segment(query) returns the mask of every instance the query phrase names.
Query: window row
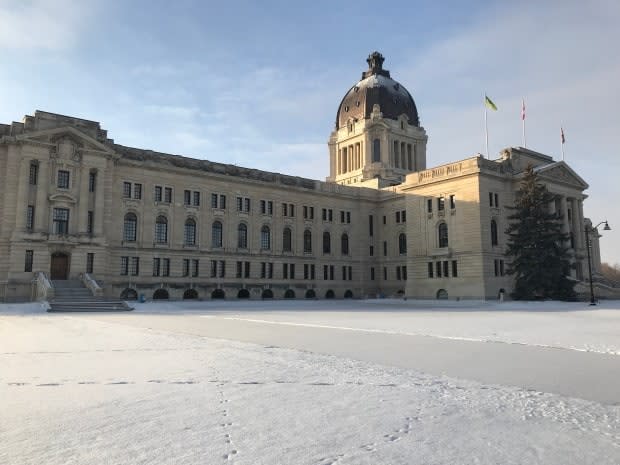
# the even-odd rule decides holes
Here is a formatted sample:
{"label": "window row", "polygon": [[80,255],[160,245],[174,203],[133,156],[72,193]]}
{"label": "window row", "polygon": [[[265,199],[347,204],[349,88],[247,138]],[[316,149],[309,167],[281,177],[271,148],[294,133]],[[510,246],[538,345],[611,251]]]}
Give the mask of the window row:
{"label": "window row", "polygon": [[494,262],[494,275],[499,277],[500,276],[504,276],[505,274],[505,264],[503,259],[495,259]]}
{"label": "window row", "polygon": [[[436,201],[436,207],[438,212],[445,211],[446,207],[446,196],[441,196],[433,200],[432,198],[427,199],[427,213],[433,213],[433,205]],[[448,200],[451,211],[456,209],[456,204],[455,195],[449,195]]]}
{"label": "window row", "polygon": [[[26,250],[25,255],[24,272],[32,272],[33,270],[34,254],[34,250]],[[94,253],[86,253],[86,263],[85,272],[91,274],[94,272]]]}
{"label": "window row", "polygon": [[458,277],[458,267],[457,260],[447,261],[428,262],[428,277],[431,278],[435,277],[439,278]]}

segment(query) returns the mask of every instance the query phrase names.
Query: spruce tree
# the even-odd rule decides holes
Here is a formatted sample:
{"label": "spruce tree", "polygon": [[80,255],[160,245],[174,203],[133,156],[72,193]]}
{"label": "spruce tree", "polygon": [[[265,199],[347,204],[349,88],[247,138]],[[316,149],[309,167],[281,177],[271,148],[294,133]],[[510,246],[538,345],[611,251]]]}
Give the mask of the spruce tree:
{"label": "spruce tree", "polygon": [[509,216],[510,224],[506,231],[509,238],[506,254],[512,259],[506,272],[515,277],[514,290],[511,295],[516,300],[546,299],[573,300],[577,297],[574,288],[575,282],[569,277],[571,266],[568,244],[569,235],[562,232],[562,217],[557,213],[550,212],[550,206],[558,197],[548,191],[545,185],[539,182],[537,173],[533,170],[532,166],[528,166],[516,195],[515,206],[508,208],[515,212]]}

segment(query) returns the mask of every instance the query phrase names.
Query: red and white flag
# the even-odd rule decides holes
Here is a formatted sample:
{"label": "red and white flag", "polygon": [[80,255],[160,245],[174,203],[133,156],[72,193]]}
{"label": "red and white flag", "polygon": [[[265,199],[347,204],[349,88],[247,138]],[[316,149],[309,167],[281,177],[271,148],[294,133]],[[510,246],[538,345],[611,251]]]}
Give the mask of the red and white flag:
{"label": "red and white flag", "polygon": [[521,118],[524,122],[526,115],[526,113],[524,99],[522,99],[521,117]]}
{"label": "red and white flag", "polygon": [[561,129],[561,143],[564,144],[565,142],[565,137],[564,132],[562,126]]}

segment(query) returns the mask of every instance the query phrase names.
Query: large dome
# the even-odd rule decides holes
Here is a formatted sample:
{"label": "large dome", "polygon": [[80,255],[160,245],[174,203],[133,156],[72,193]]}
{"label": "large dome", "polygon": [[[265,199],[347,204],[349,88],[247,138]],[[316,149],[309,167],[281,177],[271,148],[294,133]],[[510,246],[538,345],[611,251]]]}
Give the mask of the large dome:
{"label": "large dome", "polygon": [[336,129],[345,126],[350,118],[358,119],[369,119],[374,105],[378,103],[384,118],[397,119],[402,113],[407,116],[411,125],[419,126],[418,112],[413,99],[405,87],[390,77],[390,73],[382,68],[384,58],[380,53],[375,51],[367,59],[369,69],[362,74],[362,79],[349,90],[341,102],[336,117]]}

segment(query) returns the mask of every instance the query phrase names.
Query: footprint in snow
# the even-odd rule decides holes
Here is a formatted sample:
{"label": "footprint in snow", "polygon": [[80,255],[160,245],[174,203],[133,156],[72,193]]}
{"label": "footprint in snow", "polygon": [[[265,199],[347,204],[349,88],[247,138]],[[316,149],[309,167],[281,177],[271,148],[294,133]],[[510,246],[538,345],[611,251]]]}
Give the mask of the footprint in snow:
{"label": "footprint in snow", "polygon": [[238,452],[237,450],[233,450],[229,453],[224,455],[223,458],[227,460],[231,460],[235,457],[234,456],[238,454]]}
{"label": "footprint in snow", "polygon": [[319,464],[317,465],[334,465],[338,463],[341,459],[345,457],[345,455],[344,454],[340,454],[333,457],[327,457],[320,459]]}
{"label": "footprint in snow", "polygon": [[388,442],[395,442],[401,439],[400,437],[393,434],[386,434],[385,436],[384,434],[384,439]]}

